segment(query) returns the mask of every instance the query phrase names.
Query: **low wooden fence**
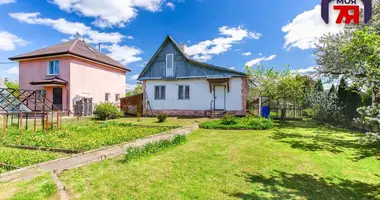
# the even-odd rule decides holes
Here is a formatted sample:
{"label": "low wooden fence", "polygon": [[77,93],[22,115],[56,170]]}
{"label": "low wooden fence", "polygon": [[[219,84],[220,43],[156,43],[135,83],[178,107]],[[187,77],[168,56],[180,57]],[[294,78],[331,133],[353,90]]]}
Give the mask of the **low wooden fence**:
{"label": "low wooden fence", "polygon": [[143,103],[142,105],[143,99],[143,94],[136,94],[136,95],[120,98],[120,107],[123,112],[128,115],[142,115],[143,111]]}

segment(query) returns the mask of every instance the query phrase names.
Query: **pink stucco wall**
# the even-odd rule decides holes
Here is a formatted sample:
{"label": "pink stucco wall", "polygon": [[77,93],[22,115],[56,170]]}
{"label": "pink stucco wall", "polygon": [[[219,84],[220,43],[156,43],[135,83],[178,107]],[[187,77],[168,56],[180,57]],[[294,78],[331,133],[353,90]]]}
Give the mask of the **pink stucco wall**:
{"label": "pink stucco wall", "polygon": [[38,59],[21,61],[19,62],[20,70],[19,77],[20,89],[37,90],[46,90],[48,99],[52,101],[52,91],[54,87],[34,86],[29,84],[30,82],[43,80],[52,76],[47,76],[47,69],[48,61],[53,60],[60,60],[60,75],[54,75],[67,81],[68,83],[67,87],[63,87],[63,109],[67,111],[68,107],[73,112],[73,105],[72,100],[77,95],[92,97],[95,104],[105,100],[105,93],[111,93],[110,101],[115,103],[115,94],[119,94],[121,98],[125,95],[126,79],[126,73],[124,70],[116,69],[101,65],[94,62],[74,57],[67,56],[63,57],[58,57],[46,59]]}
{"label": "pink stucco wall", "polygon": [[[69,69],[71,58],[67,57],[60,57],[45,59],[38,59],[22,61],[19,62],[19,79],[20,89],[33,90],[46,90],[47,98],[52,102],[52,92],[54,87],[34,86],[29,83],[35,81],[40,81],[47,78],[56,76],[61,78],[65,80],[70,84],[70,67]],[[48,76],[47,73],[47,68],[49,60],[60,60],[60,75]],[[67,108],[67,88],[63,87],[63,109],[66,110]]]}
{"label": "pink stucco wall", "polygon": [[109,102],[115,103],[117,105],[121,104],[119,102],[114,100],[117,93],[120,97],[124,97],[126,90],[126,73],[124,70],[114,69],[100,65],[95,63],[77,59],[72,59],[70,66],[70,93],[71,101],[76,95],[84,96],[88,96],[93,98],[93,103],[97,104],[105,101],[105,94],[110,92],[110,97]]}

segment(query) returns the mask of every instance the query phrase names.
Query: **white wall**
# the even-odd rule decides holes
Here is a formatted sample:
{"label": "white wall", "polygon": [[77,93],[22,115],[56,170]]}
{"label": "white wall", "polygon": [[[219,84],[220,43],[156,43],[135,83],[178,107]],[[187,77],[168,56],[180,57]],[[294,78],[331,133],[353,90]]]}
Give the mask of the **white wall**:
{"label": "white wall", "polygon": [[[188,80],[175,80],[171,81],[155,80],[147,80],[146,85],[146,94],[151,106],[153,110],[210,110],[210,103],[213,98],[213,93],[214,92],[210,93],[209,84],[206,79],[192,79]],[[230,90],[229,94],[226,90],[226,110],[242,110],[242,78],[232,78],[230,81]],[[190,85],[190,100],[178,100],[178,85]],[[154,88],[158,85],[166,85],[166,100],[154,100]]]}

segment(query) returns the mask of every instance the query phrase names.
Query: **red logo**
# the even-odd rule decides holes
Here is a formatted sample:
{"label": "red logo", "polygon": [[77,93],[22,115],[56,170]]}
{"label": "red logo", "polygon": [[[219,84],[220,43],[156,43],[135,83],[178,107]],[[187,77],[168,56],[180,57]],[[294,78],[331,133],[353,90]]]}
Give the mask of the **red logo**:
{"label": "red logo", "polygon": [[[360,22],[360,8],[358,4],[357,6],[357,0],[322,0],[321,4],[322,8],[321,15],[324,21],[328,24],[329,22],[329,3],[332,1],[336,1],[336,5],[333,6],[333,9],[339,11],[339,14],[336,20],[336,24],[340,24],[344,21],[345,24],[349,24],[353,22],[355,24],[359,24]],[[372,13],[372,4],[371,0],[359,0],[363,2],[364,6],[364,22],[366,23],[371,19]]]}

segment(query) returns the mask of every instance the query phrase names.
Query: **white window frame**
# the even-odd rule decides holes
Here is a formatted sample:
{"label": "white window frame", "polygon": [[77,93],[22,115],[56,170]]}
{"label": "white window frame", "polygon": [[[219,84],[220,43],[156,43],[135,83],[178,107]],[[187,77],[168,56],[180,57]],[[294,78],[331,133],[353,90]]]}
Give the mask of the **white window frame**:
{"label": "white window frame", "polygon": [[121,95],[119,94],[115,94],[115,101],[118,102],[119,100]]}
{"label": "white window frame", "polygon": [[[60,62],[59,60],[49,60],[47,63],[47,75],[50,76],[55,75],[59,75],[60,71]],[[50,73],[49,67],[50,69],[50,64],[51,62],[55,63],[53,65],[53,73]],[[56,70],[55,66],[56,67],[55,65],[56,61],[58,61],[58,68],[57,66],[58,71],[54,71]]]}
{"label": "white window frame", "polygon": [[[154,99],[157,100],[166,100],[166,87],[165,85],[155,85],[154,88]],[[165,90],[164,98],[162,98],[163,94],[162,96],[162,86],[163,88],[164,86]],[[156,89],[158,86],[158,97],[156,97]]]}
{"label": "white window frame", "polygon": [[[166,54],[166,76],[169,77],[173,77],[174,75],[174,54]],[[172,55],[170,56],[172,56],[172,66],[171,71],[168,70],[171,68],[168,68],[168,56]],[[170,73],[170,74],[168,73],[169,71]]]}
{"label": "white window frame", "polygon": [[[178,100],[190,100],[190,89],[191,91],[190,86],[191,85],[178,85],[178,91],[177,89],[178,93]],[[189,89],[189,96],[187,99],[186,96],[186,87],[188,87]],[[180,98],[179,91],[180,93],[180,87],[182,86],[182,90],[183,98]]]}

